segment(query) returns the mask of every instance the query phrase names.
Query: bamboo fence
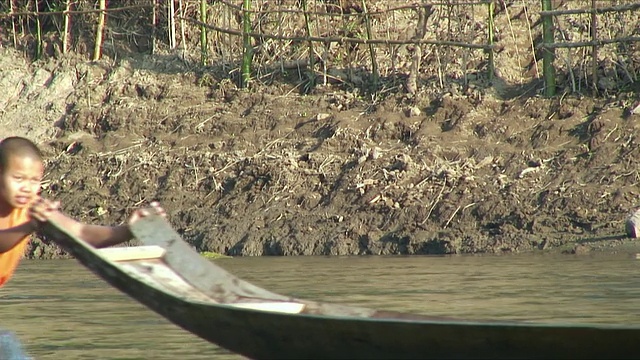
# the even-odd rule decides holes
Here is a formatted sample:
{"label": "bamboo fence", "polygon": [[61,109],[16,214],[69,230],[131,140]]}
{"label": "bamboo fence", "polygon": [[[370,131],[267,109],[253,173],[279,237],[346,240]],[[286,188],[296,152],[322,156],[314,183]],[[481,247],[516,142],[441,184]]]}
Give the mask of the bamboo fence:
{"label": "bamboo fence", "polygon": [[[555,69],[553,65],[555,55],[553,50],[561,48],[576,48],[591,47],[591,86],[597,93],[598,85],[599,62],[598,59],[598,48],[606,44],[611,44],[640,42],[640,33],[636,36],[629,36],[604,39],[598,39],[598,14],[617,13],[635,11],[640,9],[640,3],[635,3],[603,7],[598,7],[598,2],[595,0],[591,0],[591,8],[584,9],[552,10],[552,0],[543,0],[543,9],[540,13],[544,28],[543,33],[543,41],[540,45],[544,52],[544,65],[545,95],[549,97],[556,95],[556,84]],[[590,40],[586,41],[570,42],[556,42],[554,31],[554,17],[570,15],[581,15],[589,13],[591,22],[589,27],[590,31]]]}
{"label": "bamboo fence", "polygon": [[[448,81],[463,80],[466,86],[470,73],[491,80],[501,70],[496,61],[496,52],[506,30],[497,28],[496,17],[505,12],[512,27],[510,9],[520,6],[540,19],[528,29],[534,64],[538,59],[538,50],[542,54],[545,95],[554,96],[559,83],[556,72],[568,73],[574,92],[583,84],[597,91],[602,69],[600,48],[613,44],[634,44],[640,41],[638,30],[623,36],[602,36],[609,24],[598,17],[640,10],[639,2],[583,0],[563,3],[569,9],[553,9],[554,0],[489,0],[461,1],[449,0],[408,4],[404,1],[342,0],[283,0],[276,2],[257,0],[215,0],[169,0],[123,1],[52,0],[45,2],[33,0],[9,0],[0,4],[0,42],[10,38],[16,48],[27,37],[35,60],[45,55],[45,37],[57,34],[62,54],[73,50],[82,41],[92,45],[91,59],[97,61],[102,58],[105,46],[114,47],[139,42],[141,34],[147,34],[148,52],[181,50],[184,59],[194,49],[198,49],[200,66],[220,66],[230,74],[237,72],[239,85],[247,88],[254,81],[273,77],[276,69],[283,73],[293,70],[310,88],[318,81],[326,82],[340,77],[331,68],[344,69],[352,80],[355,72],[365,73],[370,88],[378,92],[389,79],[402,79],[406,91],[413,93],[419,91],[421,79],[435,79],[444,88]],[[588,39],[567,39],[562,30],[563,18],[589,15]],[[618,64],[630,81],[637,81],[640,72],[637,68]],[[591,49],[590,54],[558,56],[558,51]],[[541,43],[535,44],[533,33],[536,24],[540,24]],[[583,59],[578,72],[573,58],[592,59],[589,65]],[[575,73],[590,73],[589,80]],[[576,8],[589,2],[590,7]],[[518,37],[511,27],[512,38]]]}

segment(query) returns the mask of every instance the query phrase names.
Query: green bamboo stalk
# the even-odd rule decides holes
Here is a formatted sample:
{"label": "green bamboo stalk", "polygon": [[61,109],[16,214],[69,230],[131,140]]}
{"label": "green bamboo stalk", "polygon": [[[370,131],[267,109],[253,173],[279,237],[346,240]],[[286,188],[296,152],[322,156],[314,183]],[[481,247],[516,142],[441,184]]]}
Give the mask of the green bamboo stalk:
{"label": "green bamboo stalk", "polygon": [[[307,5],[307,0],[302,0],[302,5],[306,31],[309,38],[313,37],[312,36],[311,30]],[[313,42],[312,40],[309,40],[309,69],[312,75],[314,74],[315,68],[315,54]]]}
{"label": "green bamboo stalk", "polygon": [[93,57],[93,61],[97,61],[101,58],[102,50],[101,52],[103,42],[105,22],[107,5],[107,0],[99,0],[99,9],[100,9],[98,22],[96,32],[94,51]]}
{"label": "green bamboo stalk", "polygon": [[[550,97],[555,96],[556,90],[556,86],[555,71],[553,63],[555,57],[554,50],[549,48],[543,48],[543,69],[545,85],[545,96]],[[546,46],[554,43],[553,17],[549,15],[542,15],[543,29],[543,41]],[[552,0],[542,0],[542,5],[543,11],[552,11]]]}
{"label": "green bamboo stalk", "polygon": [[[208,60],[207,45],[207,30],[205,26],[201,25],[200,28],[200,34],[201,56],[201,65],[206,66]],[[200,0],[200,22],[203,24],[207,24],[207,0]]]}
{"label": "green bamboo stalk", "polygon": [[251,77],[251,69],[252,55],[251,38],[249,34],[251,31],[251,0],[243,0],[243,30],[242,34],[243,44],[243,56],[241,70],[241,87],[244,88],[248,87]]}
{"label": "green bamboo stalk", "polygon": [[[492,46],[494,45],[495,33],[494,14],[495,16],[495,2],[491,1],[488,5],[488,45]],[[493,80],[495,72],[495,68],[494,51],[492,47],[486,51],[488,51],[488,77],[489,81]]]}
{"label": "green bamboo stalk", "polygon": [[41,24],[40,19],[38,1],[36,1],[38,0],[34,1],[35,12],[36,30],[36,43],[35,60],[39,60],[42,56],[43,51],[42,34]]}
{"label": "green bamboo stalk", "polygon": [[[373,82],[374,90],[377,90],[379,79],[378,66],[376,58],[375,48],[373,44],[369,43],[368,45],[371,59],[372,67]],[[372,39],[372,34],[370,18],[367,8],[366,4],[366,0],[362,0],[363,11],[365,15],[365,21],[367,41]]]}

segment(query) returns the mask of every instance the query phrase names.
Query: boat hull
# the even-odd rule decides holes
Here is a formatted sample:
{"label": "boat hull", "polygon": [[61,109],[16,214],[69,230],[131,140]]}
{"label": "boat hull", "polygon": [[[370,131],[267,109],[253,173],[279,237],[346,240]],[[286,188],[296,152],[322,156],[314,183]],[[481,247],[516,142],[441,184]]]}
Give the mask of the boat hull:
{"label": "boat hull", "polygon": [[566,324],[560,325],[519,322],[469,321],[384,311],[297,299],[274,293],[241,280],[198,254],[160,217],[141,220],[133,229],[133,234],[145,244],[164,251],[159,257],[120,258],[118,262],[105,258],[100,250],[95,249],[51,223],[45,224],[44,233],[55,240],[84,265],[110,284],[182,328],[227,350],[255,359],[441,359],[592,359],[635,358],[640,344],[640,328],[635,326],[615,326]]}

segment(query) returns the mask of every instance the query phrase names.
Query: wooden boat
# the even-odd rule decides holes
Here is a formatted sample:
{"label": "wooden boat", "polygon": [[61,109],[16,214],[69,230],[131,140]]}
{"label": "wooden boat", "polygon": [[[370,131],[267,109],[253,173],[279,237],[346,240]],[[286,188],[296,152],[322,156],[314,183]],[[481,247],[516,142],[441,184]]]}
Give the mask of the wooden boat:
{"label": "wooden boat", "polygon": [[238,278],[201,256],[186,243],[162,217],[152,216],[137,222],[131,231],[144,245],[135,247],[96,249],[51,223],[44,224],[43,233],[56,241],[87,267],[109,283],[177,325],[202,338],[238,354],[257,359],[474,359],[478,358],[575,359],[635,358],[640,348],[640,326],[620,326],[528,323],[524,322],[469,321],[369,309],[297,299],[268,291]]}

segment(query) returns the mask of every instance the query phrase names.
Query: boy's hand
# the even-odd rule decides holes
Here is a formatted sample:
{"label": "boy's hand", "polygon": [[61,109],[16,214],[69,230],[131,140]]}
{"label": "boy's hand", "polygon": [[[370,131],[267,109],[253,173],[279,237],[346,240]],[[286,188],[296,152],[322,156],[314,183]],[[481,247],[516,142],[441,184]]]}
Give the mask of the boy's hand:
{"label": "boy's hand", "polygon": [[41,222],[46,222],[50,217],[54,213],[59,211],[60,207],[60,203],[57,201],[51,201],[40,197],[33,201],[30,207],[29,212],[31,218]]}
{"label": "boy's hand", "polygon": [[150,208],[140,209],[136,210],[130,217],[128,222],[130,225],[134,223],[144,217],[154,214],[159,215],[166,218],[166,211],[161,207],[159,203],[154,201],[150,203]]}

